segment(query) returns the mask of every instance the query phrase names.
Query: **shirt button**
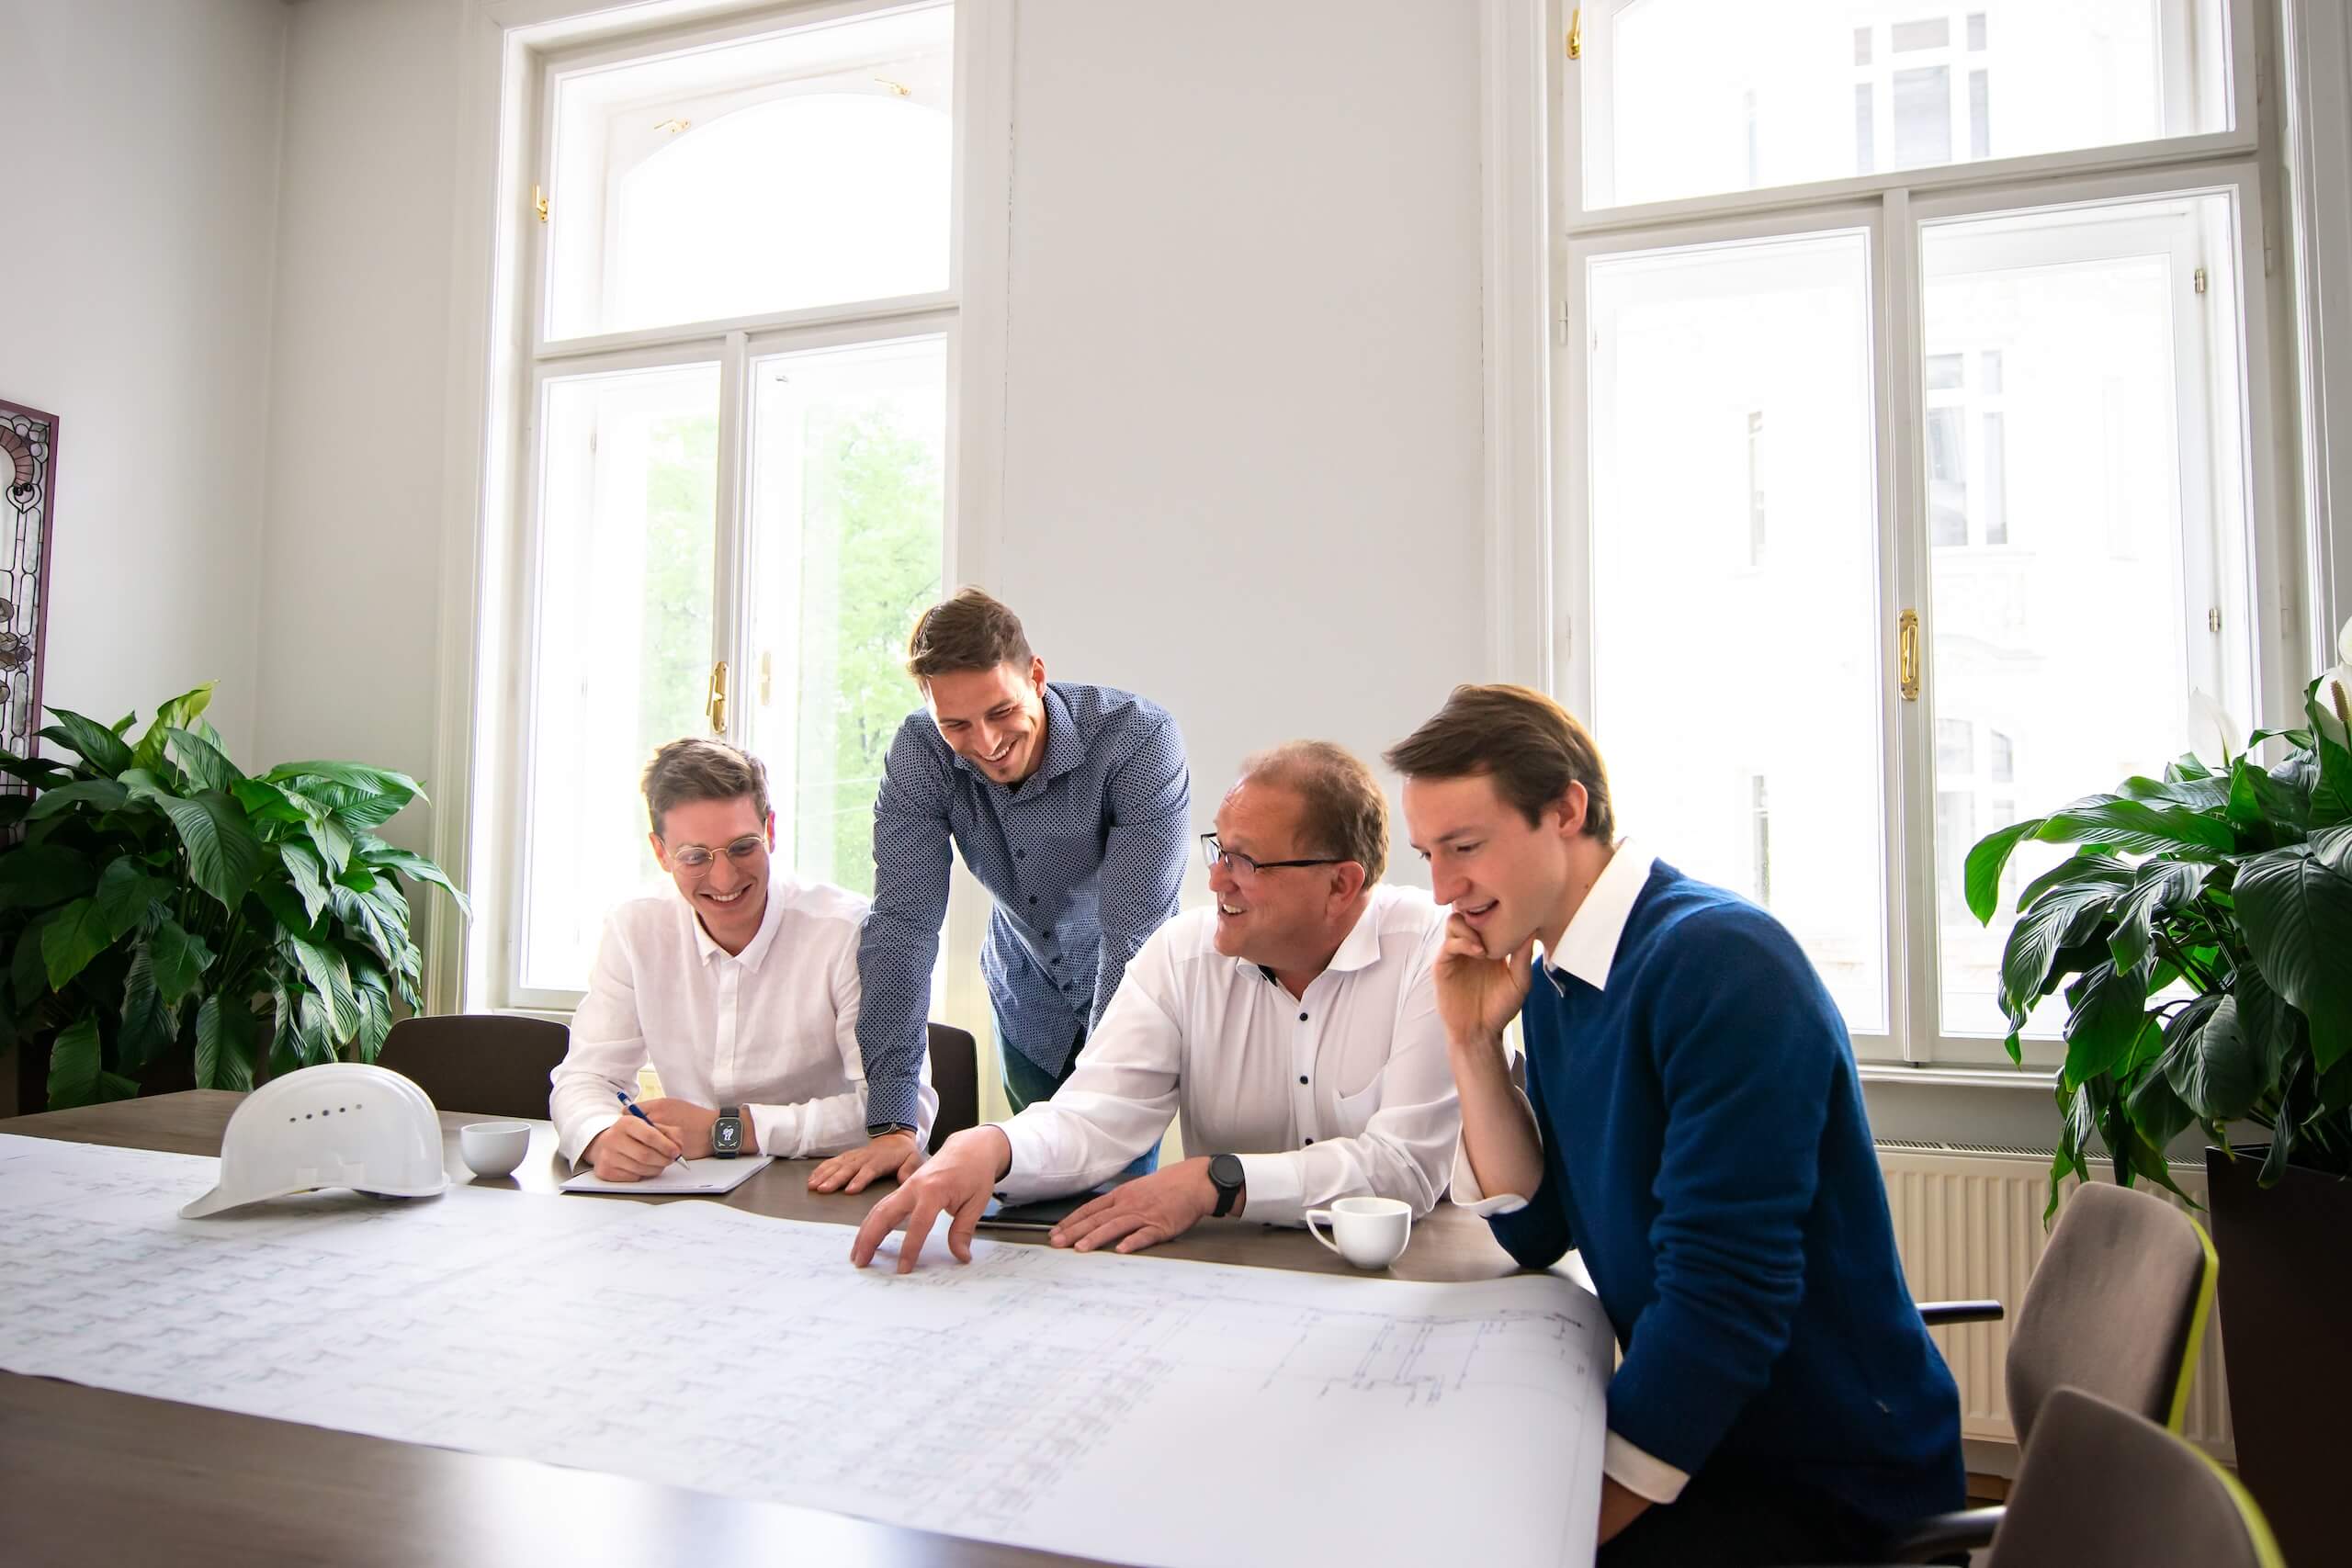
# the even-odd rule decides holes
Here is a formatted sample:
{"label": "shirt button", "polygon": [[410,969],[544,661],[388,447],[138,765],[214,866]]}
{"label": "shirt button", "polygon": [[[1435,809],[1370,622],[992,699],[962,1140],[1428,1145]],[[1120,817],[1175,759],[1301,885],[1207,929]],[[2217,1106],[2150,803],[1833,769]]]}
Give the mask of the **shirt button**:
{"label": "shirt button", "polygon": [[1315,1141],[1311,1136],[1304,1140],[1304,1145],[1311,1145]]}
{"label": "shirt button", "polygon": [[1028,902],[1030,906],[1034,907],[1037,905],[1039,901],[1038,897],[1031,895],[1028,898]]}
{"label": "shirt button", "polygon": [[1309,1084],[1309,1077],[1303,1074],[1299,1078],[1300,1085],[1306,1086]]}
{"label": "shirt button", "polygon": [[1025,860],[1025,850],[1015,850],[1015,856],[1016,860]]}
{"label": "shirt button", "polygon": [[1308,1021],[1308,1015],[1306,1011],[1302,1011],[1298,1016],[1299,1021]]}

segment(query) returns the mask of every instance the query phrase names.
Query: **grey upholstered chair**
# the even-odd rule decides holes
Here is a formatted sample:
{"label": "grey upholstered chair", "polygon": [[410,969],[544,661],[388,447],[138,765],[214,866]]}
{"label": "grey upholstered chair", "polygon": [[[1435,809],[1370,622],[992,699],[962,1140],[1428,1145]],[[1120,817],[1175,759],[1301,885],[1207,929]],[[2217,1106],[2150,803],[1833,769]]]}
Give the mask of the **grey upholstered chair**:
{"label": "grey upholstered chair", "polygon": [[2239,1483],[2215,1462],[2157,1424],[2070,1386],[2044,1391],[1988,1568],[2078,1568],[2099,1563],[2131,1564],[2132,1568],[2284,1568],[2284,1560],[2256,1504]]}
{"label": "grey upholstered chair", "polygon": [[401,1073],[422,1087],[438,1109],[495,1117],[542,1119],[548,1117],[550,1075],[568,1052],[569,1031],[562,1023],[528,1017],[491,1014],[460,1014],[406,1018],[392,1027],[378,1057],[378,1065]]}
{"label": "grey upholstered chair", "polygon": [[[2021,1446],[2030,1442],[2050,1393],[2061,1385],[2080,1389],[2173,1431],[2179,1430],[2215,1288],[2218,1261],[2203,1228],[2188,1216],[2150,1194],[2105,1183],[2086,1183],[2064,1208],[2015,1317],[2005,1369],[2009,1414]],[[1994,1506],[1937,1516],[1899,1537],[1891,1551],[1904,1562],[1921,1562],[1996,1542],[2006,1510]]]}

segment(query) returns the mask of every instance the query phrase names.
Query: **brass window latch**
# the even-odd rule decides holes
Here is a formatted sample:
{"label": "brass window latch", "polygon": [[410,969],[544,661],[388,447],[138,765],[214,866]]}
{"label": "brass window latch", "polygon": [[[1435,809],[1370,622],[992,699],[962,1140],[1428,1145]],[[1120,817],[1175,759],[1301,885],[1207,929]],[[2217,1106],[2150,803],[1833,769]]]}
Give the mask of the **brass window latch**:
{"label": "brass window latch", "polygon": [[1906,608],[1900,613],[1898,626],[1898,666],[1899,690],[1904,700],[1916,702],[1919,697],[1921,687],[1919,618],[1917,610]]}
{"label": "brass window latch", "polygon": [[1566,58],[1572,61],[1581,60],[1581,7],[1571,8],[1569,24],[1565,41]]}
{"label": "brass window latch", "polygon": [[706,709],[714,734],[725,735],[728,725],[728,662],[722,660],[712,667]]}

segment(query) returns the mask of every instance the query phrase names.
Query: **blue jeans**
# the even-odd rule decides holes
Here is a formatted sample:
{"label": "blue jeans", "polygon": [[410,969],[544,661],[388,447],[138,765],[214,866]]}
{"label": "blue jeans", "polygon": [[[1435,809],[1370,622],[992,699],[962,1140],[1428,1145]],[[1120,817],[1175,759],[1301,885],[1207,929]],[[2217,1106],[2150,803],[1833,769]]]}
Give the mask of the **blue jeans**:
{"label": "blue jeans", "polygon": [[[1051,1099],[1061,1084],[1067,1081],[1076,1067],[1085,1039],[1080,1033],[1057,1076],[1050,1073],[1005,1043],[1001,1030],[998,1036],[1000,1060],[1008,1100],[1016,1114],[1026,1106]],[[1156,1171],[1160,1144],[1157,1142],[1120,1172],[1123,1177],[1143,1176]]]}

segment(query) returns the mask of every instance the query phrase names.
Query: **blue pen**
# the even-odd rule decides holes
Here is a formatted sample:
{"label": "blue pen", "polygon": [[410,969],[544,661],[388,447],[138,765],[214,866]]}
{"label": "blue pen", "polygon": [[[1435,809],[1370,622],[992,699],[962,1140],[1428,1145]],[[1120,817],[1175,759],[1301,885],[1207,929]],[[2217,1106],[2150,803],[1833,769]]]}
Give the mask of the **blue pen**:
{"label": "blue pen", "polygon": [[[660,1130],[639,1106],[632,1101],[624,1091],[616,1090],[616,1098],[628,1112],[659,1132]],[[682,1156],[673,1156],[673,1163],[679,1164],[682,1168],[687,1168]]]}

